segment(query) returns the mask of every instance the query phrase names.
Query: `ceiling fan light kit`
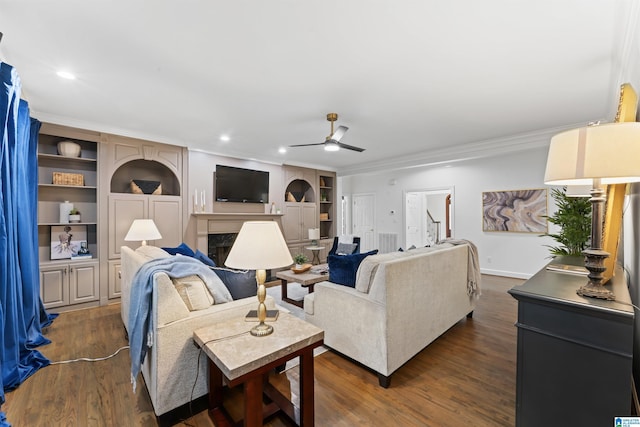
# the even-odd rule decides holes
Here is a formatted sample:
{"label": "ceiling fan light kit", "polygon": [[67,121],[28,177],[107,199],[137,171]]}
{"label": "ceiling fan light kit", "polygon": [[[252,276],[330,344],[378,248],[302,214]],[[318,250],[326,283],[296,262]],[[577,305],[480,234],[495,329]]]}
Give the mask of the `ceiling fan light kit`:
{"label": "ceiling fan light kit", "polygon": [[304,144],[290,145],[290,147],[297,147],[310,146],[323,145],[326,152],[327,151],[337,151],[341,148],[363,153],[364,149],[339,142],[349,128],[345,126],[340,126],[334,131],[333,123],[339,118],[337,113],[327,113],[327,119],[331,124],[331,132],[329,136],[327,136],[325,141],[320,143]]}

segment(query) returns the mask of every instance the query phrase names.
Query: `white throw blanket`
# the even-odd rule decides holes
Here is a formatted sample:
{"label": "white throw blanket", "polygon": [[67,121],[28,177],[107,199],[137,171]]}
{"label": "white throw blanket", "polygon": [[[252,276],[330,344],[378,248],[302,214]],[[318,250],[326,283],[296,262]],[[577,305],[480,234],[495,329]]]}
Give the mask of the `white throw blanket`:
{"label": "white throw blanket", "polygon": [[477,247],[471,241],[463,239],[449,239],[440,243],[448,243],[454,245],[469,245],[468,258],[467,289],[468,295],[478,299],[481,294],[480,284],[481,280],[481,275]]}
{"label": "white throw blanket", "polygon": [[198,260],[184,256],[179,255],[172,257],[154,259],[143,264],[135,274],[132,280],[128,321],[128,325],[131,363],[131,380],[134,392],[136,388],[136,379],[142,364],[153,339],[151,333],[151,316],[152,294],[155,282],[154,277],[156,273],[165,273],[172,278],[181,278],[191,275],[198,275],[204,282],[214,298],[214,303],[218,304],[232,301],[232,296],[224,284],[212,270],[207,266]]}

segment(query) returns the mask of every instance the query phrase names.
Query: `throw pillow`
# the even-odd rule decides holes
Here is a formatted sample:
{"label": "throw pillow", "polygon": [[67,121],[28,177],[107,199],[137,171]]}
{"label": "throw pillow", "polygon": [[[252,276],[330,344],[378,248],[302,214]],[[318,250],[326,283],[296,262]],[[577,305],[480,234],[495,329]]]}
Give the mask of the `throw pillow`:
{"label": "throw pillow", "polygon": [[329,281],[339,284],[351,287],[355,287],[356,275],[358,268],[363,259],[370,255],[378,254],[378,250],[374,250],[369,252],[349,255],[329,255],[328,259],[329,273]]}
{"label": "throw pillow", "polygon": [[217,267],[212,267],[212,269],[222,281],[232,295],[233,300],[237,300],[239,299],[257,295],[257,284],[254,270],[235,270],[227,268]]}
{"label": "throw pillow", "polygon": [[197,249],[195,253],[194,258],[195,258],[207,265],[211,267],[216,267],[216,265],[214,261],[205,254],[198,249]]}
{"label": "throw pillow", "polygon": [[348,255],[353,254],[357,246],[357,244],[338,243],[335,254],[338,255]]}
{"label": "throw pillow", "polygon": [[177,278],[172,280],[177,291],[184,303],[190,311],[204,310],[214,304],[214,299],[203,281],[196,275],[191,275],[183,278]]}
{"label": "throw pillow", "polygon": [[195,257],[195,252],[185,243],[183,242],[178,246],[174,248],[168,247],[162,247],[162,249],[172,255],[176,255],[179,254],[191,257]]}

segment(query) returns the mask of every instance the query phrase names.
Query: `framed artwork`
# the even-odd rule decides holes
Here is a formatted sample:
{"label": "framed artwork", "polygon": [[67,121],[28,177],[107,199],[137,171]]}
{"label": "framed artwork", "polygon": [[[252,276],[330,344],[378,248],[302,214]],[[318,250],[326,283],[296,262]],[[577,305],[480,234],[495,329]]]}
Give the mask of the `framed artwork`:
{"label": "framed artwork", "polygon": [[73,255],[77,255],[81,248],[82,242],[87,242],[87,232],[86,225],[79,225],[69,224],[62,226],[51,226],[51,260],[64,259],[70,259]]}
{"label": "framed artwork", "polygon": [[483,231],[492,232],[518,232],[542,234],[548,232],[547,213],[547,189],[531,189],[527,190],[496,191],[483,192],[482,197],[483,221]]}

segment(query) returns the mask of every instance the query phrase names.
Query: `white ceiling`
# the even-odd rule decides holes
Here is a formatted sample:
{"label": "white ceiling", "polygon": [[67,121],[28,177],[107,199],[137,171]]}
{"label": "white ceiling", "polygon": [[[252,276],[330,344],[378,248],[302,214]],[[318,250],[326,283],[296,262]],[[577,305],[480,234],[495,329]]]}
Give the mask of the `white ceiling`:
{"label": "white ceiling", "polygon": [[[517,148],[548,141],[548,135],[564,127],[579,125],[594,120],[614,119],[621,68],[625,66],[625,48],[639,21],[633,0],[348,0],[234,0],[146,0],[60,0],[0,0],[0,57],[18,70],[33,117],[46,121],[165,142],[231,156],[328,168],[345,174],[374,169],[382,164],[408,165],[450,159],[493,147]],[[345,150],[330,154],[319,147],[291,148],[283,155],[277,149],[292,144],[322,142],[329,133],[328,112],[338,112],[338,124],[350,127],[341,142],[367,149],[363,154]],[[75,82],[61,79],[55,74],[60,68],[77,74]],[[231,136],[229,143],[218,139],[223,133]]]}

